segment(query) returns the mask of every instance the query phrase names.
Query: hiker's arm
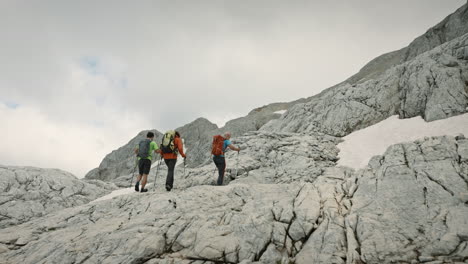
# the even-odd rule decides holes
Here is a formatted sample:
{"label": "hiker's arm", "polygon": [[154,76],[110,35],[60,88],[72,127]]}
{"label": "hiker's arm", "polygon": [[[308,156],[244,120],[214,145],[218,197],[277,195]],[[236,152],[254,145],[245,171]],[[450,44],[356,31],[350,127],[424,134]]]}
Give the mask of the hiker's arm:
{"label": "hiker's arm", "polygon": [[231,144],[227,146],[229,147],[229,148],[236,151],[240,151],[240,148],[239,147],[235,147],[235,146]]}
{"label": "hiker's arm", "polygon": [[184,152],[183,151],[183,144],[181,139],[180,138],[176,138],[178,139],[177,142],[177,147],[179,152],[184,159],[186,156]]}

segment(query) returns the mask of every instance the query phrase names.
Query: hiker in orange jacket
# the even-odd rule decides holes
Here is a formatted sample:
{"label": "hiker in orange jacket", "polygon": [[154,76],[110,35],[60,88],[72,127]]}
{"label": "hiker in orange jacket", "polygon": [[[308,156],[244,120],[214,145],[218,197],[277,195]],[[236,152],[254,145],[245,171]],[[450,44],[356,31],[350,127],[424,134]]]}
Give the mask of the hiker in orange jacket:
{"label": "hiker in orange jacket", "polygon": [[183,150],[183,143],[180,137],[180,133],[177,131],[175,131],[174,142],[174,151],[171,153],[162,153],[163,158],[168,168],[168,171],[166,179],[166,184],[165,186],[167,191],[171,191],[173,187],[175,166],[177,162],[177,160],[178,152],[185,160],[186,156]]}

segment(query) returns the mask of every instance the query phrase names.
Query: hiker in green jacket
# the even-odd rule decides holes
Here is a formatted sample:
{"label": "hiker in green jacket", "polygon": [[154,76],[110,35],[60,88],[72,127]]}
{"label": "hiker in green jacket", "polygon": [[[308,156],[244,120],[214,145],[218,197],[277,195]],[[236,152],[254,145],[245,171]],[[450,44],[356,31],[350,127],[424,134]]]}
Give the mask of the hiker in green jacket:
{"label": "hiker in green jacket", "polygon": [[139,185],[141,179],[141,192],[147,192],[148,190],[144,188],[147,182],[147,178],[151,168],[151,161],[153,157],[153,152],[160,153],[160,151],[155,141],[153,141],[154,137],[154,132],[148,132],[146,139],[141,140],[134,150],[135,154],[137,154],[138,160],[139,176],[137,177],[137,181],[135,187],[135,191],[140,191]]}

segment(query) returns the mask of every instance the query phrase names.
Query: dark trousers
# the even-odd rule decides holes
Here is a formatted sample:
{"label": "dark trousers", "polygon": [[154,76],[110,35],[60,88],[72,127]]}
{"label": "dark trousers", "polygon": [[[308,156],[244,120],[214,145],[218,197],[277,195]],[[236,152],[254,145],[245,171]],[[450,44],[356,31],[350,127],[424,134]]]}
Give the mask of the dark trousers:
{"label": "dark trousers", "polygon": [[220,156],[214,156],[213,160],[215,164],[218,169],[219,177],[218,175],[217,185],[222,185],[223,183],[224,178],[224,174],[226,166],[225,158]]}
{"label": "dark trousers", "polygon": [[177,160],[178,159],[164,159],[165,162],[168,168],[168,171],[166,179],[166,188],[172,189],[173,188],[174,176],[174,171]]}

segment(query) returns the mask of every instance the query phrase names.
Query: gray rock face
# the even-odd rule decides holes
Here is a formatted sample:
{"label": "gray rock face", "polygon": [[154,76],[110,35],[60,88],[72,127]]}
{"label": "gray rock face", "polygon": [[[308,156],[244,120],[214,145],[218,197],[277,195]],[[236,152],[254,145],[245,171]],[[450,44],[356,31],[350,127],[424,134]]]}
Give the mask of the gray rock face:
{"label": "gray rock face", "polygon": [[[225,156],[227,165],[224,182],[246,183],[250,184],[257,183],[281,183],[304,182],[312,182],[328,168],[336,165],[339,150],[335,146],[341,141],[337,138],[321,134],[307,135],[284,133],[247,132],[244,136],[231,139],[234,145],[241,147],[239,154],[234,151],[228,151]],[[175,188],[184,189],[193,186],[215,184],[218,177],[218,172],[212,160],[207,165],[191,169],[186,169],[185,176],[181,167],[176,170],[176,179]]]}
{"label": "gray rock face", "polygon": [[175,129],[180,132],[185,144],[187,158],[186,163],[191,167],[199,165],[206,161],[208,159],[211,149],[211,140],[213,136],[219,133],[218,126],[203,118],[200,118],[182,127]]}
{"label": "gray rock face", "polygon": [[184,139],[187,149],[187,163],[189,167],[197,167],[210,161],[211,157],[211,152],[212,136],[219,134],[223,134],[226,132],[230,132],[235,137],[251,131],[256,131],[265,124],[271,120],[279,118],[281,115],[274,112],[281,110],[285,110],[292,106],[305,100],[305,98],[287,103],[273,103],[253,110],[246,116],[235,119],[227,122],[225,126],[221,128],[219,128],[214,124],[203,118],[200,118],[184,126],[177,129],[181,134]]}
{"label": "gray rock face", "polygon": [[0,188],[1,192],[0,201],[0,228],[21,224],[35,218],[66,208],[85,204],[116,189],[114,185],[96,181],[86,182],[78,179],[70,173],[54,169],[44,169],[29,167],[12,167],[0,166]]}
{"label": "gray rock face", "polygon": [[232,183],[225,187],[199,186],[169,193],[158,191],[154,193],[124,195],[114,199],[63,210],[18,226],[0,230],[0,258],[7,263],[250,263],[415,263],[431,261],[448,262],[465,261],[468,257],[468,210],[466,205],[468,188],[468,140],[463,137],[437,137],[390,147],[385,154],[374,158],[367,169],[357,172],[339,168],[328,168],[311,183],[295,182],[288,184],[256,184]]}
{"label": "gray rock face", "polygon": [[431,121],[448,117],[466,112],[468,104],[468,62],[464,59],[466,56],[465,51],[468,46],[468,33],[419,56],[408,62],[390,69],[377,78],[353,85],[345,83],[329,89],[314,97],[307,103],[295,105],[279,119],[271,121],[260,129],[266,131],[275,131],[307,133],[317,131],[336,136],[344,136],[354,131],[374,124],[392,115],[399,114],[401,118],[408,118],[420,115],[427,121]]}
{"label": "gray rock face", "polygon": [[367,80],[378,78],[384,72],[395,66],[411,60],[423,53],[429,51],[442,44],[468,33],[468,4],[465,4],[438,24],[427,31],[426,33],[412,41],[409,46],[402,49],[384,54],[374,59],[367,64],[356,74],[349,78],[346,82],[351,84],[355,84],[363,82]]}
{"label": "gray rock face", "polygon": [[[236,182],[249,183],[281,183],[304,182],[312,182],[328,168],[336,166],[339,151],[336,146],[341,140],[337,138],[321,134],[308,135],[287,133],[249,132],[240,137],[232,138],[233,144],[242,148],[241,152],[229,151],[225,154],[227,166],[224,183]],[[183,163],[176,167],[174,189],[180,190],[199,185],[214,185],[218,177],[218,173],[208,151],[208,161],[202,166],[191,168],[186,168],[184,173]],[[158,169],[158,163],[153,164],[153,168],[150,172],[148,183],[153,184],[156,177],[156,186],[164,186],[168,167],[162,162]],[[129,187],[132,175],[126,175],[111,181],[120,187]]]}
{"label": "gray rock face", "polygon": [[[252,110],[247,116],[229,121],[223,128],[219,128],[214,124],[204,118],[199,118],[192,122],[176,129],[184,140],[184,144],[187,151],[187,166],[191,168],[206,164],[211,162],[211,151],[212,137],[218,134],[222,134],[229,131],[234,137],[250,131],[256,131],[269,121],[280,117],[282,115],[273,112],[287,109],[293,105],[304,101],[306,99],[300,99],[289,103],[275,103]],[[90,179],[98,179],[113,182],[122,187],[128,186],[130,179],[135,168],[135,158],[133,154],[133,148],[139,141],[146,136],[147,131],[142,131],[133,139],[129,143],[107,155],[98,168],[94,169],[87,174],[85,178]],[[155,141],[160,144],[162,136],[158,131],[154,131],[156,136]]]}
{"label": "gray rock face", "polygon": [[405,53],[405,61],[408,61],[427,51],[431,50],[436,47],[442,44],[452,40],[458,37],[468,33],[468,2],[461,7],[455,12],[447,17],[437,25],[429,29],[427,32],[410,43]]}
{"label": "gray rock face", "polygon": [[157,143],[161,141],[162,135],[159,131],[155,130],[146,130],[141,132],[135,137],[129,141],[129,143],[123,146],[107,155],[101,163],[98,168],[94,169],[87,173],[85,177],[87,179],[96,179],[104,181],[108,181],[119,177],[124,175],[128,175],[132,173],[135,169],[136,164],[136,160],[135,155],[133,151],[135,147],[142,139],[146,138],[147,132],[152,131],[155,135],[155,139],[154,139]]}
{"label": "gray rock face", "polygon": [[455,139],[451,137],[438,137],[390,147],[383,156],[374,158],[370,163],[370,168],[360,173],[358,183],[358,188],[353,197],[353,204],[352,209],[348,217],[350,230],[357,243],[362,261],[369,263],[385,262],[438,261],[466,261],[468,257],[467,244],[468,220],[468,210],[466,196],[468,189],[468,140],[463,138]]}

